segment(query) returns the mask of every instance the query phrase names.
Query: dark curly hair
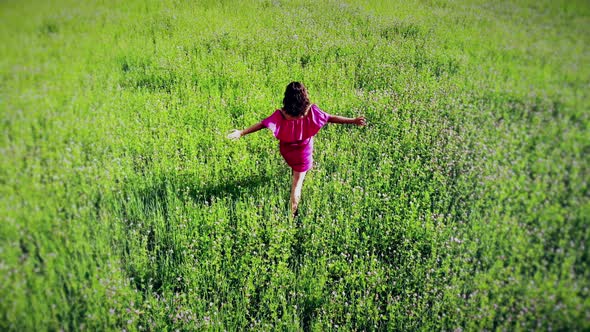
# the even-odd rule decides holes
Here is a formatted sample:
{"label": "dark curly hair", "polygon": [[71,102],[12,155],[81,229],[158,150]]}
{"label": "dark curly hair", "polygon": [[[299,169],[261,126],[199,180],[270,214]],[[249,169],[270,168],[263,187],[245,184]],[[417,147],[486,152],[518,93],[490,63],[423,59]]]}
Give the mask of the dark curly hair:
{"label": "dark curly hair", "polygon": [[294,117],[298,117],[303,116],[310,105],[310,103],[307,91],[305,87],[302,83],[298,82],[292,82],[287,85],[284,96],[283,101],[283,110],[289,115]]}

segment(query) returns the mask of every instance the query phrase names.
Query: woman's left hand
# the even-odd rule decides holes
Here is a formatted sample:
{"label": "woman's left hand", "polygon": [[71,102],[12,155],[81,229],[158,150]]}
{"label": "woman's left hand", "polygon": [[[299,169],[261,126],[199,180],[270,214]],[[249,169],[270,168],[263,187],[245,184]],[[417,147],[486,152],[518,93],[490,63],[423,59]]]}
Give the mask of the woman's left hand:
{"label": "woman's left hand", "polygon": [[240,130],[234,129],[232,132],[227,135],[227,138],[230,139],[235,140],[239,139],[242,135],[242,130]]}

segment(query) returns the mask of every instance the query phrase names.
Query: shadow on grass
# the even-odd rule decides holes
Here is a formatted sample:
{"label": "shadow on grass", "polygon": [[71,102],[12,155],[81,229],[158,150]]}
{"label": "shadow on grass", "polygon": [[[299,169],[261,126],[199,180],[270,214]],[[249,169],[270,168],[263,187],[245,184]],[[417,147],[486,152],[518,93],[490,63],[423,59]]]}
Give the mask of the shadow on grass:
{"label": "shadow on grass", "polygon": [[196,183],[192,176],[184,175],[178,175],[174,177],[164,177],[152,185],[136,190],[130,190],[130,194],[134,195],[141,201],[143,208],[145,214],[153,213],[155,209],[162,211],[166,219],[168,216],[168,204],[175,199],[185,202],[191,201],[197,204],[203,204],[208,205],[217,200],[226,199],[235,200],[250,193],[255,189],[269,183],[271,176],[261,174],[251,176],[231,179],[225,182],[208,183],[200,184]]}
{"label": "shadow on grass", "polygon": [[[218,200],[226,200],[235,201],[254,194],[256,189],[269,183],[272,177],[262,174],[230,179],[224,182],[199,183],[193,175],[174,174],[173,176],[161,176],[149,184],[132,182],[126,185],[119,203],[118,217],[123,223],[123,238],[119,239],[118,247],[123,251],[124,265],[127,273],[138,290],[162,293],[166,288],[178,292],[183,292],[188,289],[184,281],[178,279],[179,267],[190,261],[191,250],[186,250],[185,243],[177,238],[179,230],[177,225],[176,208],[188,204],[207,206]],[[152,260],[148,262],[139,258],[144,255]],[[201,221],[195,220],[197,224]]]}
{"label": "shadow on grass", "polygon": [[213,184],[197,187],[189,188],[188,192],[186,193],[188,198],[192,199],[196,203],[205,203],[210,204],[214,199],[227,198],[234,200],[250,192],[256,188],[266,185],[271,181],[271,177],[267,175],[259,175],[261,174],[239,179],[233,179],[227,182]]}

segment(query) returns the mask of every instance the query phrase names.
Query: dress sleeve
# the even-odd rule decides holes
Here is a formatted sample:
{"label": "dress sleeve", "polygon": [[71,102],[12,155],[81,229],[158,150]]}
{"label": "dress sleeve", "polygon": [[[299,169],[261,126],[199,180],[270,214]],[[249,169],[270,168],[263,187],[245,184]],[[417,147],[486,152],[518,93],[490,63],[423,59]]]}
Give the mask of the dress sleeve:
{"label": "dress sleeve", "polygon": [[281,114],[280,116],[278,109],[267,118],[266,118],[261,122],[264,127],[268,128],[272,132],[274,136],[277,136],[279,128],[278,123],[280,119]]}
{"label": "dress sleeve", "polygon": [[312,107],[311,111],[313,112],[313,117],[312,117],[314,125],[318,128],[318,130],[328,123],[330,116],[329,114],[321,110],[318,106],[314,104]]}
{"label": "dress sleeve", "polygon": [[330,117],[330,115],[322,111],[317,105],[313,104],[310,110],[311,114],[308,115],[302,123],[302,128],[298,131],[301,132],[299,139],[305,139],[316,135],[323,126],[326,125]]}

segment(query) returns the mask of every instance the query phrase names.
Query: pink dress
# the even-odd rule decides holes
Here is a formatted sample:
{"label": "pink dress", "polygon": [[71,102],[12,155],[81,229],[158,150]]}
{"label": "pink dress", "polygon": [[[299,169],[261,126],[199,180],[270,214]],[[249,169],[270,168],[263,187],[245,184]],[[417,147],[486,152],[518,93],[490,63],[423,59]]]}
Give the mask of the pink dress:
{"label": "pink dress", "polygon": [[303,172],[308,170],[312,167],[313,161],[313,136],[328,122],[330,115],[322,111],[317,105],[313,104],[307,114],[307,115],[299,119],[295,119],[289,120],[284,117],[280,110],[276,110],[272,115],[262,121],[262,123],[266,128],[270,129],[273,134],[279,141],[280,152],[287,163],[292,169],[299,172]]}

